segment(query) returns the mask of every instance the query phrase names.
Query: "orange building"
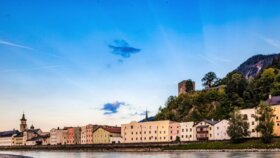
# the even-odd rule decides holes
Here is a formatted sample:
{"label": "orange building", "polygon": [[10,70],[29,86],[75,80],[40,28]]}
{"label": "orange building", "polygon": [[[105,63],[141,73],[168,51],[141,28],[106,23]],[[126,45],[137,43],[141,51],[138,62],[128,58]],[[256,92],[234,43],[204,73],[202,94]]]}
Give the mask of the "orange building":
{"label": "orange building", "polygon": [[81,144],[81,128],[79,127],[71,127],[67,129],[67,136],[68,134],[67,140],[67,144]]}
{"label": "orange building", "polygon": [[280,96],[272,96],[274,97],[269,96],[269,100],[268,98],[267,102],[270,106],[271,104],[272,109],[273,107],[274,113],[274,130],[273,134],[276,136],[280,136]]}

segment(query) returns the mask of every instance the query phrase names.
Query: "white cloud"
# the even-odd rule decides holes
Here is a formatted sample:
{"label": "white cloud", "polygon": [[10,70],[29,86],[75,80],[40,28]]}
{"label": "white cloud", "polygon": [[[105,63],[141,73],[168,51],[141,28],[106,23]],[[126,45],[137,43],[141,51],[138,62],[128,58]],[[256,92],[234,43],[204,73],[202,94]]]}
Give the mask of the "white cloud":
{"label": "white cloud", "polygon": [[26,49],[33,50],[33,48],[26,46],[14,43],[6,41],[0,39],[0,44],[9,46],[21,48]]}

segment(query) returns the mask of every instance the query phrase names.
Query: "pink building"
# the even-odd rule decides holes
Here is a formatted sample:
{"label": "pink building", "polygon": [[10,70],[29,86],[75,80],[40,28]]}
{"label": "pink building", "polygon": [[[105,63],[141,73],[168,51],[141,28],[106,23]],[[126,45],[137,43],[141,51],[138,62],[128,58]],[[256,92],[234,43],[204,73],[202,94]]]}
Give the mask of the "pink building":
{"label": "pink building", "polygon": [[67,129],[67,144],[74,144],[74,129],[75,128],[71,127]]}
{"label": "pink building", "polygon": [[180,123],[176,122],[170,122],[169,127],[169,141],[175,141],[178,136],[180,139],[180,133],[181,129],[180,127]]}

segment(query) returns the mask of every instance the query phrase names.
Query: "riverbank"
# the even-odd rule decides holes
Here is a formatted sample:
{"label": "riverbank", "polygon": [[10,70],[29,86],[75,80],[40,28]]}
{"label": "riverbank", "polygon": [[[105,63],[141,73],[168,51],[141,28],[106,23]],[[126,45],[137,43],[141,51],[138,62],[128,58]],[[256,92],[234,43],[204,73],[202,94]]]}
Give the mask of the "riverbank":
{"label": "riverbank", "polygon": [[172,151],[208,151],[231,152],[255,152],[259,151],[263,152],[267,151],[274,152],[280,152],[280,138],[274,138],[271,144],[264,144],[258,139],[248,139],[241,143],[234,144],[229,141],[217,141],[197,142],[193,142],[171,143],[148,143],[126,144],[90,144],[66,145],[57,145],[53,146],[49,145],[45,146],[12,146],[0,147],[0,151],[9,150],[9,151],[14,150],[49,150],[47,151],[56,150],[60,150],[64,151],[66,150],[93,151],[97,151],[104,152],[102,151],[123,152],[149,152]]}

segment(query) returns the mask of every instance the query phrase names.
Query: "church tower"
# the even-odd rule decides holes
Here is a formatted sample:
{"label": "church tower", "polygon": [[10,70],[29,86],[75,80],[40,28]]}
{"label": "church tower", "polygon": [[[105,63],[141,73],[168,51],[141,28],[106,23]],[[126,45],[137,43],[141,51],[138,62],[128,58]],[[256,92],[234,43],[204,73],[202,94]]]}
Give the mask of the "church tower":
{"label": "church tower", "polygon": [[25,115],[23,112],[22,118],[19,120],[21,121],[20,128],[21,133],[22,132],[26,130],[27,129],[27,125],[26,121],[27,121],[25,117]]}

